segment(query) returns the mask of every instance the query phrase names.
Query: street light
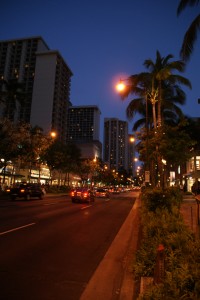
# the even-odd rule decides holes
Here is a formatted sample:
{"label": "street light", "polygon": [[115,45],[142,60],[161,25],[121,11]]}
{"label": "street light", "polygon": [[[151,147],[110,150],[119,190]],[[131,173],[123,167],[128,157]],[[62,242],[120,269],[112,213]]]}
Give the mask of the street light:
{"label": "street light", "polygon": [[122,82],[124,81],[126,81],[121,79],[120,80],[116,86],[117,91],[120,92],[124,91],[126,87],[126,85]]}
{"label": "street light", "polygon": [[134,142],[135,144],[135,139],[134,135],[129,135],[129,141],[128,156],[128,161],[129,171],[131,171],[132,176],[135,176],[135,163],[133,159],[135,155],[135,147]]}
{"label": "street light", "polygon": [[[149,124],[148,115],[148,103],[147,92],[146,87],[144,91],[145,97],[145,113],[146,121],[145,119],[146,135],[146,159],[145,176],[145,183],[147,183],[147,185],[150,181],[150,177],[149,154],[149,127],[148,122]],[[116,88],[119,93],[123,93],[129,85],[132,86],[131,79],[130,77],[126,79],[120,79],[117,85],[116,84]],[[127,82],[128,84],[124,83]]]}
{"label": "street light", "polygon": [[52,131],[51,130],[50,135],[52,138],[56,138],[57,134],[55,131]]}

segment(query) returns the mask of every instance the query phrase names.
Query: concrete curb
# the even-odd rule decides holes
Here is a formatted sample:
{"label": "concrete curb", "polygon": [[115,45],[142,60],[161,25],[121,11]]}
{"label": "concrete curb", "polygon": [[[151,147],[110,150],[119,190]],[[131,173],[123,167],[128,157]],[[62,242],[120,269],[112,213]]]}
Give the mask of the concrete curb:
{"label": "concrete curb", "polygon": [[81,300],[86,300],[90,299],[101,300],[103,299],[110,300],[118,299],[123,300],[132,300],[134,292],[134,281],[132,272],[130,267],[133,259],[133,252],[137,249],[139,226],[138,221],[139,219],[138,214],[138,210],[140,206],[140,200],[141,199],[137,198],[134,204],[132,209],[107,252],[94,273],[91,279],[87,285],[80,299]]}

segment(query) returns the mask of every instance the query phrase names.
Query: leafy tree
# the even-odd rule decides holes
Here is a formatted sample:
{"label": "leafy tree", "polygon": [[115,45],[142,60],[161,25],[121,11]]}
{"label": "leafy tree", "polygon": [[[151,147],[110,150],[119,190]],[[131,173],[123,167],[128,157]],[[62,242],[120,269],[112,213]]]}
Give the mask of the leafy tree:
{"label": "leafy tree", "polygon": [[2,142],[0,144],[0,149],[1,167],[3,167],[3,172],[4,176],[3,178],[3,182],[5,182],[5,171],[8,164],[11,161],[17,162],[18,159],[22,158],[25,154],[27,150],[24,146],[28,144],[27,141],[29,129],[29,126],[26,124],[17,123],[19,124],[13,124],[10,120],[6,119],[2,119],[0,122],[0,138]]}
{"label": "leafy tree", "polygon": [[186,131],[190,136],[196,143],[197,144],[193,145],[191,149],[189,150],[200,150],[200,134],[199,136],[200,128],[200,119],[198,118],[194,118],[188,117],[186,116],[185,118],[187,122],[186,129]]}
{"label": "leafy tree", "polygon": [[[189,60],[191,55],[193,51],[194,45],[197,39],[197,35],[198,31],[200,28],[200,14],[198,14],[194,20],[192,22],[186,32],[184,36],[183,42],[181,48],[180,54],[182,59],[185,61]],[[199,0],[180,0],[177,10],[178,17],[187,6],[196,6],[199,4]]]}
{"label": "leafy tree", "polygon": [[15,79],[11,79],[7,81],[3,79],[1,80],[0,81],[0,103],[3,104],[4,109],[3,110],[3,117],[11,120],[14,121],[14,115],[17,107],[17,103],[20,105],[22,105],[25,99],[24,86],[24,84],[17,81],[19,80]]}
{"label": "leafy tree", "polygon": [[69,174],[70,172],[73,173],[77,171],[80,165],[81,150],[75,144],[69,143],[64,146],[64,159],[62,167],[62,171],[66,174],[67,178],[67,185],[69,185]]}
{"label": "leafy tree", "polygon": [[78,169],[77,172],[77,173],[81,178],[83,184],[88,180],[90,172],[91,172],[91,165],[90,160],[86,159],[82,159]]}
{"label": "leafy tree", "polygon": [[51,143],[49,147],[44,150],[41,156],[42,161],[48,162],[47,163],[48,167],[50,168],[51,172],[54,170],[65,173],[73,172],[77,170],[80,162],[80,156],[81,154],[79,149],[76,145],[72,144],[63,144],[60,140],[56,140]]}

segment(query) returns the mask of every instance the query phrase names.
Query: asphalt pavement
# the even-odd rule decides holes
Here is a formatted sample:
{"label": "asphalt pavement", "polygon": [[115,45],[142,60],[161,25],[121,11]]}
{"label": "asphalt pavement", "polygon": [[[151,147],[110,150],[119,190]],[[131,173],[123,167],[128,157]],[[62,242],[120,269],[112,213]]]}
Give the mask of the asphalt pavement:
{"label": "asphalt pavement", "polygon": [[[141,201],[138,192],[137,198],[132,209],[117,235],[111,246],[108,250],[85,289],[80,299],[81,300],[103,300],[101,299],[110,300],[132,300],[137,298],[138,292],[138,283],[134,279],[134,275],[132,271],[132,265],[135,254],[137,250],[140,237],[140,213]],[[185,194],[183,196],[183,201],[180,210],[186,225],[197,235],[199,235],[198,212],[197,198],[200,202],[200,196]]]}
{"label": "asphalt pavement", "polygon": [[[131,268],[134,257],[137,250],[140,236],[140,213],[141,201],[139,196],[140,194],[138,191],[136,200],[129,214],[118,233],[113,242],[88,283],[80,299],[81,300],[103,300],[101,299],[110,300],[131,300],[136,299],[135,297],[137,293],[138,285],[134,280],[134,275]],[[194,233],[199,236],[198,212],[199,208],[197,199],[200,199],[200,195],[197,196],[184,194],[183,197],[183,201],[180,210],[185,222]],[[46,197],[51,197],[51,194],[47,194]]]}
{"label": "asphalt pavement", "polygon": [[140,203],[139,193],[137,193],[137,198],[134,203],[133,207],[125,221],[103,259],[100,263],[94,274],[87,285],[80,299],[81,300],[103,300],[101,299],[110,300],[131,300],[133,299],[136,288],[131,267],[133,259],[134,253],[137,250],[138,244],[140,221],[140,209],[141,201]]}

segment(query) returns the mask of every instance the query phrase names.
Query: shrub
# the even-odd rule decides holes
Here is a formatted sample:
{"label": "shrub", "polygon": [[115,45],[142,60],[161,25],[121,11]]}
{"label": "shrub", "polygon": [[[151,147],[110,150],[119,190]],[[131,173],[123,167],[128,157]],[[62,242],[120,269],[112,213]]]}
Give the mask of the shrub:
{"label": "shrub", "polygon": [[172,206],[178,206],[179,208],[182,201],[182,194],[181,194],[179,189],[177,188],[172,187],[163,191],[163,190],[158,188],[152,189],[148,189],[143,193],[142,198],[147,209],[154,212],[159,209],[165,209],[165,207],[168,211],[172,211]]}
{"label": "shrub", "polygon": [[150,288],[142,295],[140,295],[138,299],[142,300],[173,299],[200,299],[200,241],[195,239],[194,235],[185,224],[179,210],[182,197],[177,189],[169,189],[164,192],[157,189],[152,191],[148,190],[142,195],[142,241],[139,249],[136,254],[133,267],[136,278],[141,277],[149,276],[153,277],[156,260],[157,248],[159,244],[163,244],[165,251],[165,276],[162,284],[154,285]]}

